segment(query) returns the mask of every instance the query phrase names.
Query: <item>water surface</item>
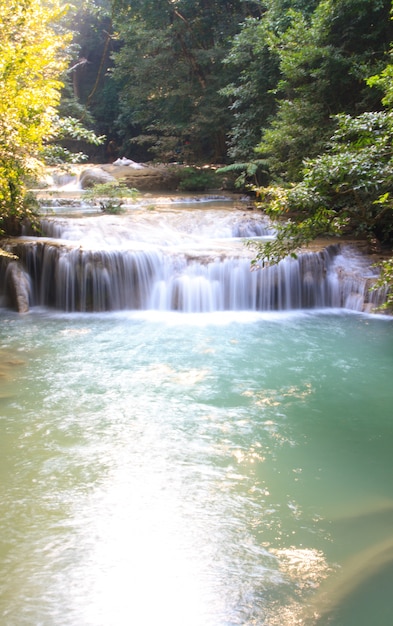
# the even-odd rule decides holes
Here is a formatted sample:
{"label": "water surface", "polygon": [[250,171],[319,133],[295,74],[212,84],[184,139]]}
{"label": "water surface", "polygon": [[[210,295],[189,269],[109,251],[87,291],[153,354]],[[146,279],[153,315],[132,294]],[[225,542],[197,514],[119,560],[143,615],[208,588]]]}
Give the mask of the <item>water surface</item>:
{"label": "water surface", "polygon": [[393,570],[392,400],[393,348],[392,320],[340,312],[277,314],[224,313],[200,315],[145,313],[58,315],[36,310],[24,318],[2,311],[0,330],[0,521],[0,616],[4,626],[158,626],[291,626],[297,624],[332,624],[336,626],[391,625]]}

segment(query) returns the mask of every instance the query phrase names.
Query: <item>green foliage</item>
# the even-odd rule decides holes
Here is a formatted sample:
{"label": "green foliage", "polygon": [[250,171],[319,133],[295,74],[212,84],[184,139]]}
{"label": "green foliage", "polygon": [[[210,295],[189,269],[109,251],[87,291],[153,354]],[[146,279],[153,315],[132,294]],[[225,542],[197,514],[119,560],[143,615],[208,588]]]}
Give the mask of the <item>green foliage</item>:
{"label": "green foliage", "polygon": [[276,262],[321,235],[347,235],[364,238],[374,242],[391,245],[393,241],[393,201],[390,194],[393,182],[393,163],[391,149],[393,138],[393,112],[368,112],[354,118],[344,114],[336,116],[337,128],[330,140],[330,149],[314,159],[306,160],[303,172],[303,178],[300,182],[285,189],[277,188],[257,190],[268,214],[278,220],[290,217],[289,221],[279,221],[277,241],[267,244],[258,254],[258,258],[265,256],[272,262]]}
{"label": "green foliage", "polygon": [[94,131],[90,130],[83,126],[79,120],[71,117],[63,117],[55,116],[53,121],[54,127],[54,131],[57,140],[67,139],[68,138],[77,141],[83,141],[95,145],[100,145],[106,137],[102,136],[97,136]]}
{"label": "green foliage", "polygon": [[258,18],[248,18],[241,26],[241,30],[233,39],[231,48],[223,61],[225,67],[229,67],[235,74],[234,81],[221,90],[222,94],[230,99],[230,109],[232,116],[231,128],[229,132],[229,157],[238,162],[247,159],[252,160],[254,156],[254,149],[260,140],[261,127],[267,124],[269,118],[275,111],[275,96],[273,92],[279,79],[279,66],[277,56],[269,49],[267,33],[267,20],[265,15],[264,19]]}
{"label": "green foliage", "polygon": [[267,164],[270,175],[274,180],[282,182],[298,181],[301,177],[301,167],[305,156],[315,156],[324,148],[326,141],[326,126],[323,122],[323,106],[318,100],[310,101],[299,98],[293,100],[281,100],[278,111],[269,128],[264,131],[263,139],[258,146],[256,151],[260,158],[264,159]]}
{"label": "green foliage", "polygon": [[386,289],[386,299],[384,303],[381,308],[386,310],[393,311],[393,258],[384,261],[378,266],[381,272],[379,277],[373,287],[373,290],[382,289]]}
{"label": "green foliage", "polygon": [[368,112],[354,118],[347,115],[336,116],[338,127],[331,139],[331,149],[315,159],[306,161],[303,179],[290,193],[291,205],[296,209],[302,207],[305,195],[309,202],[307,206],[309,212],[318,207],[327,207],[346,220],[346,230],[356,236],[366,237],[371,240],[375,238],[382,243],[389,243],[393,241],[393,207],[390,195],[393,179],[393,164],[391,150],[391,145],[393,138],[393,113],[385,112]]}
{"label": "green foliage", "polygon": [[40,156],[46,141],[53,137],[53,126],[60,95],[61,84],[59,77],[65,69],[67,36],[58,33],[55,24],[62,16],[62,11],[55,0],[44,4],[37,0],[0,0],[0,215],[0,228],[3,233],[18,234],[23,219],[34,219],[34,209],[26,199],[25,179],[37,171]]}
{"label": "green foliage", "polygon": [[122,182],[116,180],[106,183],[98,184],[85,192],[85,198],[95,203],[97,202],[102,212],[115,215],[124,212],[124,202],[126,198],[129,198],[135,200],[138,194],[137,189],[129,188]]}
{"label": "green foliage", "polygon": [[53,165],[76,164],[81,163],[87,160],[88,156],[83,152],[72,152],[67,148],[61,145],[55,143],[51,143],[44,147],[42,155],[44,160],[47,165]]}
{"label": "green foliage", "polygon": [[290,256],[296,259],[298,253],[301,249],[306,247],[317,237],[323,236],[325,237],[339,235],[341,232],[341,224],[334,211],[320,208],[310,217],[297,221],[288,220],[284,223],[278,223],[276,226],[276,234],[274,239],[263,244],[248,243],[249,246],[256,248],[256,254],[251,263],[255,266],[263,266],[277,263],[286,257]]}
{"label": "green foliage", "polygon": [[246,189],[253,185],[254,186],[258,186],[267,180],[268,170],[268,163],[266,160],[258,159],[254,159],[243,163],[242,162],[238,162],[222,167],[217,170],[217,174],[223,174],[232,173],[236,174],[235,185],[238,189]]}
{"label": "green foliage", "polygon": [[74,118],[59,116],[58,111],[62,86],[61,77],[65,76],[70,53],[71,35],[65,31],[65,10],[57,0],[42,2],[38,0],[0,0],[0,234],[20,235],[22,223],[27,220],[33,223],[37,222],[37,204],[26,191],[26,181],[33,179],[40,174],[43,159],[47,158],[50,163],[57,163],[64,160],[78,162],[83,158],[81,152],[73,156],[68,146],[64,147],[63,142],[99,144],[103,140]]}
{"label": "green foliage", "polygon": [[251,241],[247,244],[257,251],[251,265],[259,267],[277,263],[287,256],[296,257],[300,249],[305,247],[318,236],[335,236],[341,233],[342,227],[342,221],[334,211],[318,206],[311,215],[305,211],[303,215],[292,213],[292,199],[291,194],[293,190],[277,186],[273,186],[256,189],[260,207],[273,221],[276,231],[274,239],[262,244]]}
{"label": "green foliage", "polygon": [[388,63],[381,73],[369,77],[366,82],[371,87],[376,87],[384,91],[384,95],[382,99],[382,103],[386,106],[392,108],[393,104],[393,63]]}
{"label": "green foliage", "polygon": [[343,113],[355,115],[367,110],[380,108],[379,94],[367,87],[365,80],[367,76],[383,67],[390,44],[392,29],[389,18],[390,0],[360,0],[346,0],[340,3],[333,0],[322,0],[311,14],[298,10],[289,9],[286,16],[289,23],[283,32],[270,30],[268,37],[271,52],[277,55],[281,75],[276,87],[277,101],[277,110],[269,125],[265,125],[257,152],[270,161],[270,171],[277,180],[297,181],[302,178],[303,159],[316,157],[323,149],[333,129],[332,115]]}
{"label": "green foliage", "polygon": [[[389,16],[390,2],[363,0],[359,3],[349,0],[339,3],[323,0],[311,15],[289,11],[290,22],[283,34],[272,33],[271,44],[280,58],[281,79],[277,85],[278,107],[269,127],[265,131],[257,152],[267,158],[272,175],[285,183],[284,187],[257,189],[261,205],[277,224],[277,238],[258,248],[255,264],[275,263],[288,255],[296,255],[297,251],[319,236],[342,235],[366,239],[374,245],[393,247],[393,200],[391,194],[393,179],[393,160],[391,147],[393,139],[393,113],[381,110],[380,93],[375,87],[384,90],[383,104],[390,107],[393,102],[391,82],[392,70],[389,64],[383,69],[392,37],[392,30]],[[384,262],[377,287],[393,285],[392,260]],[[388,295],[388,307],[393,301],[391,286]],[[379,72],[366,81],[375,69]],[[370,24],[377,25],[370,31]]]}
{"label": "green foliage", "polygon": [[72,151],[63,145],[64,142],[71,142],[75,145],[82,144],[86,144],[98,146],[104,143],[105,136],[97,136],[95,132],[84,127],[80,121],[71,117],[61,117],[56,115],[53,120],[53,131],[54,141],[45,145],[43,149],[43,157],[46,163],[50,165],[56,165],[66,163],[76,164],[84,161],[88,158],[85,153]]}
{"label": "green foliage", "polygon": [[192,167],[187,167],[179,170],[179,176],[180,180],[178,185],[178,189],[184,191],[203,191],[217,187],[219,180],[215,172],[209,169],[205,169]]}
{"label": "green foliage", "polygon": [[126,0],[115,2],[116,26],[123,43],[122,47],[115,56],[115,68],[113,74],[121,90],[118,124],[128,145],[136,143],[148,149],[151,154],[160,159],[195,163],[213,161],[222,163],[226,153],[226,133],[231,115],[226,98],[219,90],[231,81],[234,72],[229,66],[223,67],[222,61],[229,47],[230,38],[239,30],[239,23],[251,12],[260,10],[259,1],[245,2],[238,0],[229,3],[224,0],[212,3],[183,0],[176,2],[130,2]]}
{"label": "green foliage", "polygon": [[[60,103],[59,114],[61,118],[73,118],[83,125],[94,129],[96,136],[106,135],[111,139],[118,140],[115,127],[115,120],[118,114],[118,96],[116,86],[111,77],[110,71],[113,64],[111,57],[112,53],[118,49],[119,44],[113,32],[111,14],[111,0],[73,0],[64,25],[74,33],[70,47],[70,61],[69,66],[64,76],[64,86]],[[98,143],[89,141],[84,143],[83,149],[91,156],[98,154],[103,157],[103,149],[97,150]],[[71,135],[66,135],[66,147],[75,152],[75,141]]]}

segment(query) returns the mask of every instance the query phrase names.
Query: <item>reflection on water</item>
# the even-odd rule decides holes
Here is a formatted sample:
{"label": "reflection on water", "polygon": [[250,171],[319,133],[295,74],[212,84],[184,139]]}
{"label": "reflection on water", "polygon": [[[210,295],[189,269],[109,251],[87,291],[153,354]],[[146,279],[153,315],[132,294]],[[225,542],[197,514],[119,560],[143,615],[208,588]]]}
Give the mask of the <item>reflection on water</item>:
{"label": "reflection on water", "polygon": [[391,624],[390,590],[393,581],[392,562],[393,528],[391,386],[393,367],[392,321],[352,315],[247,315],[191,316],[150,314],[53,316],[37,312],[25,318],[1,314],[0,349],[8,371],[0,379],[0,508],[2,528],[0,550],[0,616],[5,626],[40,624],[51,626],[167,626],[290,626],[298,624],[360,626],[373,615],[378,626]]}
{"label": "reflection on water", "polygon": [[8,381],[13,380],[18,374],[18,370],[20,366],[24,364],[23,359],[19,358],[15,354],[13,350],[7,349],[0,349],[0,382],[5,383]]}

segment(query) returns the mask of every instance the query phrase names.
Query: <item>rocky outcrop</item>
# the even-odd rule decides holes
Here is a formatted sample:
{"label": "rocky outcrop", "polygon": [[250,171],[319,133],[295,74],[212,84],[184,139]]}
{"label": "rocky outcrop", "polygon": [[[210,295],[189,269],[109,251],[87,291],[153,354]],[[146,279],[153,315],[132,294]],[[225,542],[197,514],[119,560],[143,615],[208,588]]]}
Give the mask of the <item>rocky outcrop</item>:
{"label": "rocky outcrop", "polygon": [[115,177],[100,167],[93,167],[82,171],[80,174],[79,182],[82,189],[88,189],[93,187],[98,184],[104,184],[115,180]]}
{"label": "rocky outcrop", "polygon": [[161,191],[172,191],[176,190],[179,182],[179,177],[175,167],[167,166],[145,166],[137,168],[129,165],[118,165],[110,164],[101,166],[101,169],[116,179],[121,180],[130,188],[135,188],[142,192]]}
{"label": "rocky outcrop", "polygon": [[123,182],[129,187],[142,192],[171,192],[177,189],[180,181],[183,166],[172,164],[164,164],[154,165],[137,163],[129,159],[124,158],[110,164],[99,164],[74,165],[66,172],[56,167],[48,168],[46,178],[37,184],[42,196],[49,187],[53,191],[70,193],[91,188],[98,184],[104,184],[116,180]]}
{"label": "rocky outcrop", "polygon": [[30,279],[27,273],[23,269],[18,261],[10,261],[8,265],[5,278],[7,295],[10,301],[10,307],[20,313],[26,313],[29,311],[30,301]]}

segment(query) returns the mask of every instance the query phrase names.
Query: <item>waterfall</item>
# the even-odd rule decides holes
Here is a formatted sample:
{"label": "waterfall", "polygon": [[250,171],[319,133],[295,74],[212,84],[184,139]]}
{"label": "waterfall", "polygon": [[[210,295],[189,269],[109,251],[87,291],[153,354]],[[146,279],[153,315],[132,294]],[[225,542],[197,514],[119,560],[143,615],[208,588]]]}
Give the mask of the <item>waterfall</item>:
{"label": "waterfall", "polygon": [[259,215],[225,209],[218,211],[194,210],[132,211],[126,216],[104,216],[42,219],[42,237],[24,237],[11,243],[9,249],[19,257],[20,271],[13,270],[10,276],[23,276],[22,304],[16,302],[6,261],[0,265],[1,303],[8,302],[21,311],[29,306],[48,307],[67,312],[134,310],[178,311],[192,313],[223,311],[270,311],[334,307],[360,311],[380,303],[383,294],[369,291],[375,277],[364,257],[351,248],[332,245],[319,252],[305,252],[296,259],[288,258],[277,265],[258,270],[251,269],[252,252],[244,245],[243,238],[272,237],[271,225]]}
{"label": "waterfall", "polygon": [[31,241],[18,246],[16,251],[30,280],[30,301],[33,306],[50,307],[69,312],[82,311],[147,310],[194,312],[235,311],[268,311],[333,307],[342,307],[361,311],[368,294],[368,280],[349,271],[345,275],[342,267],[343,255],[337,245],[316,253],[304,253],[297,259],[286,259],[278,265],[252,271],[249,258],[222,258],[191,260],[184,254],[168,254],[160,250],[87,250],[52,243],[48,241]]}

